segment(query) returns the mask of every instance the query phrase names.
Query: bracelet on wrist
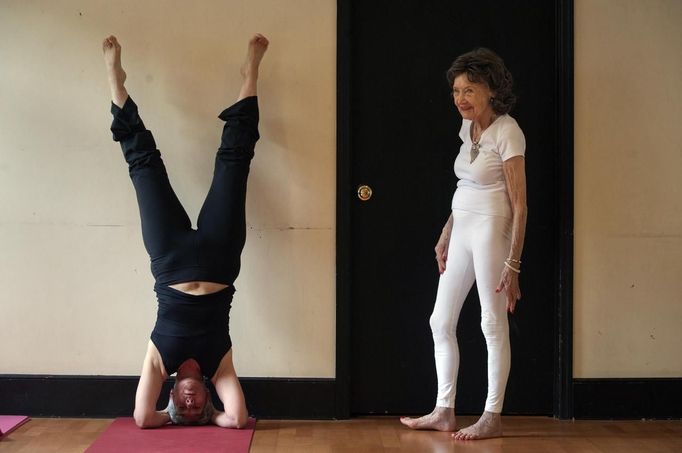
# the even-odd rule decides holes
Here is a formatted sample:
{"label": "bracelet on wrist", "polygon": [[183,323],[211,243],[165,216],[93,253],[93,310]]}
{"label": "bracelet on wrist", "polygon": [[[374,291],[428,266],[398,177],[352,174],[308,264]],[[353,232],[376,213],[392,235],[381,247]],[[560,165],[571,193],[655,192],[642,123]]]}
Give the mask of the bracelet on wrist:
{"label": "bracelet on wrist", "polygon": [[517,268],[516,268],[511,265],[506,261],[504,263],[505,266],[514,272],[518,274],[522,273],[521,272],[521,270]]}

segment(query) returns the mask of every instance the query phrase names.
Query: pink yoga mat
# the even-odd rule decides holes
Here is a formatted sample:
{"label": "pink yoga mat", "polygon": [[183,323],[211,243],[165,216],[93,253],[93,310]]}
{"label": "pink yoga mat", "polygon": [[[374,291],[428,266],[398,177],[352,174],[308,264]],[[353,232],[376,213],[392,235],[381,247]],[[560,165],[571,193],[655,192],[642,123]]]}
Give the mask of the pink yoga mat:
{"label": "pink yoga mat", "polygon": [[27,416],[18,416],[10,415],[12,416],[4,415],[0,415],[0,438],[7,435],[14,430],[29,420]]}
{"label": "pink yoga mat", "polygon": [[203,426],[179,426],[169,425],[155,429],[139,429],[135,424],[133,418],[117,418],[98,438],[85,452],[90,453],[102,453],[139,452],[152,453],[157,452],[170,453],[174,452],[193,453],[205,452],[248,453],[255,426],[255,419],[249,419],[246,427],[242,429],[226,429],[211,425]]}

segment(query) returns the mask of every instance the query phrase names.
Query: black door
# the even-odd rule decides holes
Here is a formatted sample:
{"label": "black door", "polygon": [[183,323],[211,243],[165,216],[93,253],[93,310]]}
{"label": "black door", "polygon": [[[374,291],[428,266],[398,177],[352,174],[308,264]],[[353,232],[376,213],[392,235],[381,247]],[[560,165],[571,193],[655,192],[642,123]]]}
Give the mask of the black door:
{"label": "black door", "polygon": [[[355,414],[384,413],[394,414],[423,413],[433,408],[436,389],[433,347],[428,320],[434,304],[438,276],[433,247],[449,214],[451,198],[456,185],[453,163],[461,143],[457,134],[462,121],[453,105],[444,73],[456,56],[481,45],[500,53],[514,76],[519,103],[512,112],[526,135],[529,214],[521,280],[523,298],[510,322],[512,365],[504,413],[551,414],[553,398],[555,315],[554,293],[557,279],[558,236],[557,119],[555,47],[555,3],[544,0],[512,2],[490,0],[464,1],[375,1],[343,1],[348,28],[347,68],[347,106],[341,101],[340,112],[348,114],[348,174],[339,173],[348,200],[350,255],[348,264],[350,341],[350,413]],[[480,413],[483,408],[487,385],[485,344],[480,328],[480,309],[474,287],[462,310],[458,331],[461,356],[457,402],[458,413]],[[362,202],[355,192],[363,183],[372,188],[372,198]]]}

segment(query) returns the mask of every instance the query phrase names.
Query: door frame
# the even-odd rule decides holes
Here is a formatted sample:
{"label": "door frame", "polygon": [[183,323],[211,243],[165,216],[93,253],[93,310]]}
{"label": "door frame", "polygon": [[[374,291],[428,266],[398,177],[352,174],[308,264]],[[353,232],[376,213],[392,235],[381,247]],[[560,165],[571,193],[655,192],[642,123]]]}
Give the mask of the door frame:
{"label": "door frame", "polygon": [[[555,215],[559,225],[558,252],[559,261],[556,265],[553,300],[555,308],[554,371],[553,416],[564,419],[573,418],[573,384],[572,365],[573,343],[573,212],[574,182],[573,176],[574,160],[573,137],[574,130],[573,79],[574,64],[573,60],[574,10],[573,0],[554,0],[555,10],[555,98],[556,150],[554,172],[559,183],[558,196]],[[350,94],[352,90],[351,69],[353,63],[351,59],[351,11],[353,0],[337,0],[337,136],[336,255],[336,351],[335,418],[350,418],[351,360],[351,290],[353,283],[350,272],[352,261],[351,209],[354,193],[351,168],[352,158],[352,142]]]}

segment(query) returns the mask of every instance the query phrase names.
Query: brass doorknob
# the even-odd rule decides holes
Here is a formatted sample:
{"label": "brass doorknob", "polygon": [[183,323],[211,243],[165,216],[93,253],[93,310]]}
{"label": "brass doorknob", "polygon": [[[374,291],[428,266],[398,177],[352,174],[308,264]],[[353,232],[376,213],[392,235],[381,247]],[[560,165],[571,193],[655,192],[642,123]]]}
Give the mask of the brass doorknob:
{"label": "brass doorknob", "polygon": [[357,194],[359,199],[362,201],[367,201],[371,198],[372,194],[372,188],[367,185],[360,185],[357,190]]}

